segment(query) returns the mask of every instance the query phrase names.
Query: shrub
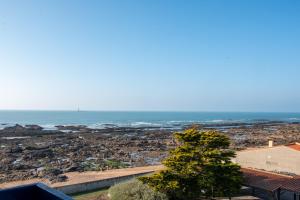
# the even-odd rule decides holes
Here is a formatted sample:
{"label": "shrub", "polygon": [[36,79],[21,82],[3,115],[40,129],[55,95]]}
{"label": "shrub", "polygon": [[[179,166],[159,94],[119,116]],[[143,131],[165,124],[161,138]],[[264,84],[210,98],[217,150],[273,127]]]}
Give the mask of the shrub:
{"label": "shrub", "polygon": [[109,190],[109,195],[111,199],[112,200],[162,200],[167,200],[167,196],[159,192],[154,191],[148,186],[137,180],[127,182],[123,183],[121,183],[111,187]]}
{"label": "shrub", "polygon": [[129,166],[128,165],[120,161],[116,160],[106,160],[105,163],[106,165],[113,169],[125,168]]}

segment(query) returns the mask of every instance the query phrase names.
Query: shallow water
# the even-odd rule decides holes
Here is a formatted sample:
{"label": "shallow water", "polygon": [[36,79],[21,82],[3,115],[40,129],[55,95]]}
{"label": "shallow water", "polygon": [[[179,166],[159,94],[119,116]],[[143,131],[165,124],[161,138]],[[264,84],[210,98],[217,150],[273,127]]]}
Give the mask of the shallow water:
{"label": "shallow water", "polygon": [[273,121],[300,122],[300,113],[283,113],[235,112],[120,112],[98,111],[79,111],[81,112],[73,111],[0,111],[0,128],[2,128],[16,124],[26,125],[27,124],[35,124],[40,125],[47,129],[53,129],[55,125],[86,125],[93,128],[100,128],[121,126],[140,127],[158,127],[175,128],[194,123],[203,123],[214,124],[219,123],[248,122]]}

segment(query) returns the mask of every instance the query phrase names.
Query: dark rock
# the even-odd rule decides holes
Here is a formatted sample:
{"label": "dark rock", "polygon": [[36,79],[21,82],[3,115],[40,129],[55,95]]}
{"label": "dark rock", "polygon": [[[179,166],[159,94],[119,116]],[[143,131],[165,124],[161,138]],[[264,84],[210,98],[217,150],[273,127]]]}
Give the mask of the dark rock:
{"label": "dark rock", "polygon": [[40,126],[36,125],[26,125],[25,128],[29,130],[31,130],[40,131],[44,129]]}
{"label": "dark rock", "polygon": [[51,168],[46,170],[45,169],[45,173],[50,176],[52,177],[53,176],[57,176],[63,173],[64,172],[60,169],[56,168]]}
{"label": "dark rock", "polygon": [[21,164],[15,164],[14,166],[13,164],[13,169],[16,170],[22,170],[31,169],[32,167],[27,165]]}
{"label": "dark rock", "polygon": [[50,147],[48,146],[38,146],[40,147],[34,146],[26,146],[25,149],[28,150],[40,150],[47,149]]}
{"label": "dark rock", "polygon": [[59,175],[54,177],[49,178],[50,182],[53,183],[60,182],[64,182],[68,180],[68,177],[66,175],[62,174]]}
{"label": "dark rock", "polygon": [[16,126],[9,127],[5,127],[3,130],[3,132],[7,132],[12,133],[26,131],[26,128],[18,124],[14,125]]}
{"label": "dark rock", "polygon": [[42,150],[38,150],[31,152],[31,157],[34,158],[43,158],[47,157],[50,158],[54,156],[54,154],[52,150],[50,149],[46,149]]}
{"label": "dark rock", "polygon": [[66,175],[62,174],[58,175],[57,178],[58,182],[64,182],[68,180],[68,177]]}
{"label": "dark rock", "polygon": [[12,148],[10,149],[10,153],[22,153],[23,152],[23,148],[18,146],[19,147]]}
{"label": "dark rock", "polygon": [[70,172],[81,171],[81,167],[82,168],[79,164],[75,163],[74,162],[71,166],[65,169],[66,172]]}

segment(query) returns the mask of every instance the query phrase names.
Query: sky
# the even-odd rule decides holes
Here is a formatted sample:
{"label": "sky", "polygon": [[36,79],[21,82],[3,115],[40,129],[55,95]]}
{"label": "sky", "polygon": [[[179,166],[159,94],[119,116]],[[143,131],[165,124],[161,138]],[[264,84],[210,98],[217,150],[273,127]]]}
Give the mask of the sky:
{"label": "sky", "polygon": [[294,0],[188,0],[53,0],[0,0],[0,109],[59,110],[75,110],[79,107],[83,110],[204,111],[293,112],[300,112],[300,11],[300,1]]}

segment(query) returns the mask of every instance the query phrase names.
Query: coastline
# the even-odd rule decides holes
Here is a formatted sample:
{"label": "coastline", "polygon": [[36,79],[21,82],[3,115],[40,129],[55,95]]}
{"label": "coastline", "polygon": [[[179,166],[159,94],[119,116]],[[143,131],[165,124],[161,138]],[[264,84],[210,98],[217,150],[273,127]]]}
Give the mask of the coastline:
{"label": "coastline", "polygon": [[6,111],[0,110],[0,129],[17,124],[24,126],[27,125],[38,125],[48,130],[57,130],[56,126],[78,126],[82,125],[93,129],[120,128],[124,128],[128,127],[133,128],[140,128],[147,127],[152,128],[178,129],[182,127],[193,124],[219,124],[242,123],[254,123],[278,121],[289,123],[296,122],[300,122],[300,113],[276,112],[175,112],[159,111],[155,112],[143,111],[68,111],[52,111],[16,110]]}
{"label": "coastline", "polygon": [[[172,136],[174,132],[179,131],[188,127],[188,125],[184,126],[179,129],[166,129],[159,127],[141,127],[137,128],[129,127],[120,127],[96,129],[90,128],[86,126],[57,126],[55,130],[46,130],[37,125],[29,125],[25,126],[18,125],[11,127],[6,127],[0,131],[0,183],[37,178],[46,179],[53,183],[67,181],[68,177],[63,174],[71,172],[103,171],[120,168],[150,166],[159,164],[167,155],[167,151],[177,146]],[[230,123],[198,124],[199,128],[206,130],[218,130],[229,136],[232,142],[232,148],[237,150],[252,147],[259,147],[266,146],[268,139],[273,139],[276,145],[285,144],[299,140],[300,124],[297,122],[289,123],[281,121],[264,121],[266,122],[248,123]]]}

